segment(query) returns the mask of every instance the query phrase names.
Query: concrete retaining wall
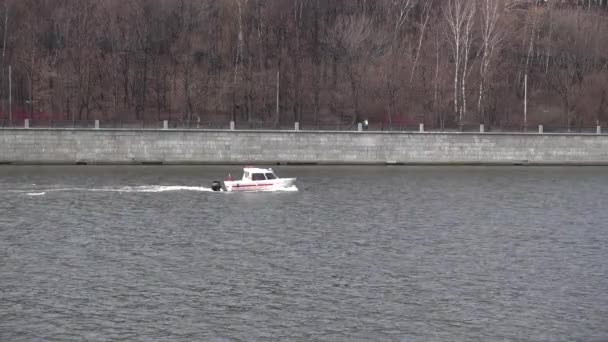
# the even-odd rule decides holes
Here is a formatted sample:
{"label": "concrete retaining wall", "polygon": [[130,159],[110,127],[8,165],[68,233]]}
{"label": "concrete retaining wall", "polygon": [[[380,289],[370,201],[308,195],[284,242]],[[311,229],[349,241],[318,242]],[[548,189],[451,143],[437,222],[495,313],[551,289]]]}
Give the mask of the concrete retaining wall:
{"label": "concrete retaining wall", "polygon": [[260,131],[182,130],[61,129],[0,129],[0,163],[42,164],[46,163],[67,164],[82,163],[95,164],[150,163],[179,164],[197,163],[238,164],[314,163],[327,164],[384,164],[460,164],[608,164],[608,134],[568,134],[440,133],[352,132]]}

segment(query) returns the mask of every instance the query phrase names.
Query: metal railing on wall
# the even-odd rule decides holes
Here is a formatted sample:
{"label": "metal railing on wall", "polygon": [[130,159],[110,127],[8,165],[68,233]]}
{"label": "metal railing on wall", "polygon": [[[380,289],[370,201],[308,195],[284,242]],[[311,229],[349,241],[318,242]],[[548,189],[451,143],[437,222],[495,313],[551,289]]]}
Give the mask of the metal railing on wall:
{"label": "metal railing on wall", "polygon": [[422,124],[412,125],[377,123],[370,123],[366,125],[359,123],[319,123],[303,122],[299,123],[289,122],[270,123],[254,122],[168,121],[112,121],[90,120],[0,120],[0,128],[76,129],[128,129],[133,130],[142,129],[218,130],[272,130],[295,131],[332,131],[405,132],[422,132],[431,133],[435,132],[458,133],[550,133],[595,134],[608,134],[608,129],[602,130],[601,125],[569,127],[546,125],[530,126],[526,127],[519,125],[482,125],[469,124],[456,126],[442,127],[435,125],[426,125]]}

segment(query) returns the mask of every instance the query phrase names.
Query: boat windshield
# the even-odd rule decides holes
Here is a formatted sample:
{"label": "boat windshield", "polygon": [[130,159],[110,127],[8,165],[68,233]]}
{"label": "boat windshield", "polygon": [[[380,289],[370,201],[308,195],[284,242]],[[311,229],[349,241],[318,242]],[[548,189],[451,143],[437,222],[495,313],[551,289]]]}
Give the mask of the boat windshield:
{"label": "boat windshield", "polygon": [[267,173],[265,174],[267,179],[271,180],[272,179],[277,179],[276,175],[272,173]]}
{"label": "boat windshield", "polygon": [[259,181],[267,179],[265,178],[263,173],[253,173],[252,176],[252,180],[255,181]]}

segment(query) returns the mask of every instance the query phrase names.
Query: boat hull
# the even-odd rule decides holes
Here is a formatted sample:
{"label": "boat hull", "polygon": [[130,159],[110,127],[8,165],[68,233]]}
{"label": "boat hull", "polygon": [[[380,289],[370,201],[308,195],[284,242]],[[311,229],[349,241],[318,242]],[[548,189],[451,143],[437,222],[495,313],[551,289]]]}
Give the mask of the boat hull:
{"label": "boat hull", "polygon": [[296,178],[281,178],[272,180],[246,181],[241,180],[235,181],[224,181],[224,189],[227,191],[266,191],[279,190],[292,187],[295,185]]}

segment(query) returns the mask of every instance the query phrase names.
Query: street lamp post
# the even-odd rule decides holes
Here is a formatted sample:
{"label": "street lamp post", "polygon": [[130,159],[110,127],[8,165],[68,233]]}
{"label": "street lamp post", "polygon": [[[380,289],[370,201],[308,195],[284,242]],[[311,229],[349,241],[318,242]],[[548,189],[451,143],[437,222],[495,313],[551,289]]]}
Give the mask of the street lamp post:
{"label": "street lamp post", "polygon": [[12,68],[9,64],[8,70],[9,80],[9,122],[12,122]]}
{"label": "street lamp post", "polygon": [[524,77],[524,131],[527,132],[527,75],[528,77],[527,72]]}
{"label": "street lamp post", "polygon": [[37,101],[32,100],[28,100],[24,102],[30,106],[29,117],[30,121],[34,120],[33,119],[33,109],[34,103]]}

